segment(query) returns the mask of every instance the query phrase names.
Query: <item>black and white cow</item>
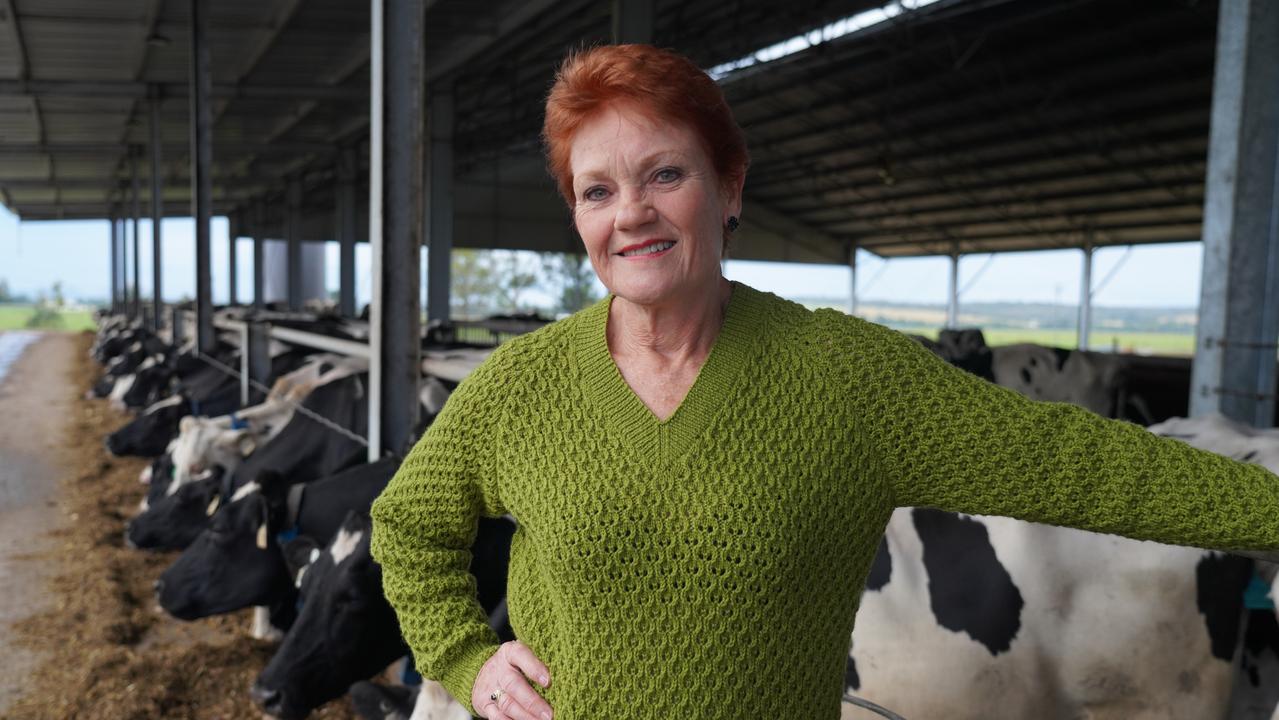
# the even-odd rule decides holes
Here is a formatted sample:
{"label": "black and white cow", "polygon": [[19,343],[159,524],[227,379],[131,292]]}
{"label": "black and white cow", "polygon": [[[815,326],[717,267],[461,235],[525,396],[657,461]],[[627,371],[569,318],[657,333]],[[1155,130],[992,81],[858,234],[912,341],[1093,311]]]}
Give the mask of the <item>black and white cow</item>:
{"label": "black and white cow", "polygon": [[106,440],[106,446],[109,452],[118,457],[130,456],[155,457],[164,453],[169,444],[178,434],[180,420],[190,414],[191,404],[182,394],[178,394],[154,403],[127,424],[109,435]]}
{"label": "black and white cow", "polygon": [[278,539],[283,534],[301,534],[325,545],[335,536],[349,510],[366,512],[395,472],[399,460],[386,459],[373,463],[354,467],[311,483],[290,483],[278,473],[265,472],[255,481],[237,490],[237,497],[217,510],[209,524],[161,576],[157,586],[160,607],[184,621],[233,611],[252,606],[272,607],[272,626],[284,631],[291,618],[281,617],[278,608],[293,605],[297,593]]}
{"label": "black and white cow", "polygon": [[[395,614],[382,594],[381,571],[369,553],[370,523],[367,514],[350,513],[332,542],[301,575],[302,609],[279,649],[253,685],[250,693],[265,712],[282,720],[296,720],[340,695],[356,681],[371,677],[407,652]],[[515,526],[506,519],[482,519],[472,550],[471,572],[476,575],[479,604],[490,614],[504,603],[509,552]],[[497,632],[505,641],[513,638],[508,625],[504,622]]]}
{"label": "black and white cow", "polygon": [[207,525],[209,516],[214,512],[221,501],[222,479],[218,473],[211,473],[206,477],[184,485],[171,495],[164,495],[155,500],[141,513],[127,522],[125,530],[126,543],[130,548],[158,551],[180,550],[191,544]]}
{"label": "black and white cow", "polygon": [[[960,515],[922,508],[903,508],[894,512],[867,583],[853,635],[845,683],[852,692],[910,718],[1168,718],[1174,720],[1226,717],[1231,705],[1246,587],[1252,578],[1253,562],[1242,557],[993,517]],[[1174,421],[1151,429],[1210,450],[1279,468],[1279,434],[1251,433],[1212,417],[1206,421]],[[1273,640],[1250,632],[1252,683],[1276,676]],[[1279,686],[1252,702],[1261,714],[1234,714],[1233,718],[1270,718]],[[849,705],[844,717],[866,717]],[[1236,709],[1242,695],[1234,688]]]}
{"label": "black and white cow", "polygon": [[352,704],[357,714],[365,720],[471,720],[471,716],[462,705],[455,700],[441,684],[426,679],[420,686],[407,687],[382,685],[368,681],[360,681],[351,686],[349,692]]}

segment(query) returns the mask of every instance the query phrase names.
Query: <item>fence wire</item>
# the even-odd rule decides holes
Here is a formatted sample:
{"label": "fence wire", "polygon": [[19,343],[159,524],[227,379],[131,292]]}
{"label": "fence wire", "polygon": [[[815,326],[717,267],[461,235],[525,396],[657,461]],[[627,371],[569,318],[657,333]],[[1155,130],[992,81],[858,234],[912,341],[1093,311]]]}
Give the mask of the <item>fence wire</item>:
{"label": "fence wire", "polygon": [[[369,444],[368,439],[302,406],[300,402],[291,400],[284,400],[290,403],[295,411],[328,429],[367,448]],[[242,373],[235,369],[202,352],[197,352],[197,357],[211,366],[240,381],[244,380]],[[249,386],[265,394],[270,394],[270,388],[251,378],[248,378]]]}

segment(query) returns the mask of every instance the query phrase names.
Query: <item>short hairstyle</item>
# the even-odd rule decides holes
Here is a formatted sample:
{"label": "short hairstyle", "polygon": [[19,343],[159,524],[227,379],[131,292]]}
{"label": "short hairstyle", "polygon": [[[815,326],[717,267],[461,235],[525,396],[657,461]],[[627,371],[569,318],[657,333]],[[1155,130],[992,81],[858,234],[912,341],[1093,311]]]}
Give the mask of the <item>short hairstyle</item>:
{"label": "short hairstyle", "polygon": [[611,103],[630,102],[654,119],[683,123],[699,137],[721,182],[739,181],[745,176],[749,160],[744,134],[736,122],[718,84],[689,59],[672,51],[642,44],[623,44],[598,46],[570,54],[561,65],[547,99],[542,135],[549,170],[569,208],[575,207],[570,161],[571,142],[580,125]]}

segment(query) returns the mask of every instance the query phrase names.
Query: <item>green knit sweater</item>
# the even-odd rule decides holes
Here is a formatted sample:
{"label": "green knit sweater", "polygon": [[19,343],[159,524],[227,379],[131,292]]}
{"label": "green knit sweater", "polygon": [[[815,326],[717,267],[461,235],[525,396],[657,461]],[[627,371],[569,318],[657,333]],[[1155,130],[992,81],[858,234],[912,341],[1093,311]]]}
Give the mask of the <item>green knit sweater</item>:
{"label": "green knit sweater", "polygon": [[832,311],[814,311],[736,283],[720,334],[693,387],[671,418],[659,422],[624,382],[606,346],[609,300],[503,346],[462,384],[373,507],[373,555],[383,568],[385,591],[423,675],[439,680],[467,707],[476,673],[496,648],[466,568],[478,516],[512,515],[518,522],[509,572],[508,606],[514,631],[552,670],[548,697],[558,720],[739,720],[743,718],[838,719],[850,633],[865,577],[893,507],[916,506],[998,515],[1201,547],[1266,549],[1279,545],[1279,480],[1259,466],[1240,464],[1069,405],[1035,402],[954,368],[895,331]]}

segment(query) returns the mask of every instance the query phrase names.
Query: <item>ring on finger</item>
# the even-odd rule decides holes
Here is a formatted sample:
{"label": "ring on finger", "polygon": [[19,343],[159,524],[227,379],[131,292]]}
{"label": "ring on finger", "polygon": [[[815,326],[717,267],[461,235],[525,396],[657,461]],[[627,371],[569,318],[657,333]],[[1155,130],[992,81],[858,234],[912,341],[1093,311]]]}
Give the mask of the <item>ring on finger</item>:
{"label": "ring on finger", "polygon": [[505,691],[500,688],[493,690],[493,692],[489,695],[489,699],[500,707],[500,702],[501,698],[505,696]]}

